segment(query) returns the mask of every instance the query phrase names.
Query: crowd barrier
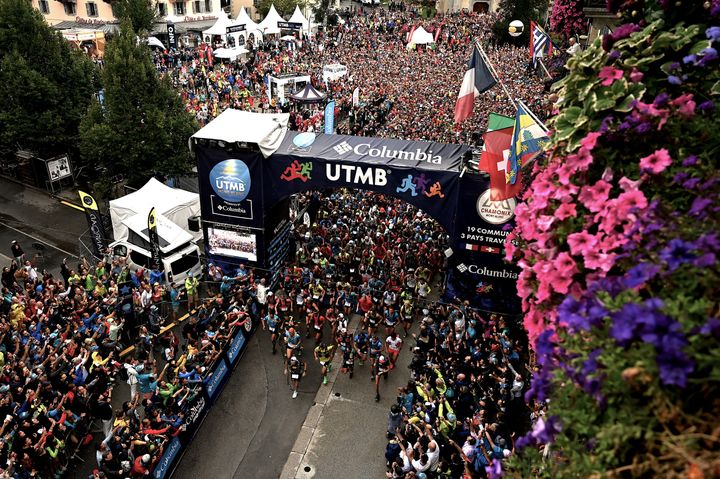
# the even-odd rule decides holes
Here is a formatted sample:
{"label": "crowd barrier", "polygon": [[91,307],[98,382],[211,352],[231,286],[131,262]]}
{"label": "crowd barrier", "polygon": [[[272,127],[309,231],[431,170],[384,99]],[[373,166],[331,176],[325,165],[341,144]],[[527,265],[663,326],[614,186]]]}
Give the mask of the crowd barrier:
{"label": "crowd barrier", "polygon": [[225,346],[222,352],[210,369],[211,373],[203,383],[201,392],[185,407],[185,429],[166,444],[162,456],[155,466],[152,477],[156,479],[170,478],[181,459],[186,449],[192,442],[204,420],[222,391],[243,354],[250,338],[257,328],[259,322],[256,315],[252,315],[252,320],[246,323],[236,331],[235,336]]}

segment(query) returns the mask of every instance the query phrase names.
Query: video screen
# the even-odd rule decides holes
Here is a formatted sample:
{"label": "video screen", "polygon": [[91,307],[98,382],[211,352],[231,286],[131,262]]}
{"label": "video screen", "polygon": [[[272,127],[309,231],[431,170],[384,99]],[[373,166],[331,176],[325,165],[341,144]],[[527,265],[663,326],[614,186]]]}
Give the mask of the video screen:
{"label": "video screen", "polygon": [[215,227],[209,227],[208,232],[209,252],[212,254],[245,259],[249,261],[257,261],[257,250],[256,235],[254,234],[222,229]]}

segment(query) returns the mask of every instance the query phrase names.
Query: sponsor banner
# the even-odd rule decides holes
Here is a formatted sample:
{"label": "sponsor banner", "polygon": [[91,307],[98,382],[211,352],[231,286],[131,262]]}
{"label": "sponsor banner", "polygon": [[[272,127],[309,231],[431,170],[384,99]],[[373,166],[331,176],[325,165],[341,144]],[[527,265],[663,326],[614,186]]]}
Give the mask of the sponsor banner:
{"label": "sponsor banner", "polygon": [[237,359],[239,358],[244,346],[246,342],[245,333],[242,331],[238,331],[235,337],[228,348],[227,353],[228,360],[231,365],[234,365]]}
{"label": "sponsor banner", "polygon": [[325,106],[324,117],[324,134],[332,134],[334,131],[334,118],[335,102],[331,101]]}
{"label": "sponsor banner", "polygon": [[206,391],[209,399],[212,403],[220,391],[224,380],[229,371],[228,365],[224,359],[221,359],[214,370],[211,377],[207,380],[206,387]]}
{"label": "sponsor banner", "polygon": [[161,271],[163,267],[161,259],[161,253],[157,228],[157,218],[154,206],[148,214],[148,235],[150,246],[150,255],[151,253],[150,268],[153,270]]}
{"label": "sponsor banner", "polygon": [[263,213],[262,190],[262,155],[258,152],[249,151],[240,153],[233,153],[213,148],[197,146],[199,189],[203,222],[208,221],[250,227],[262,227]]}
{"label": "sponsor banner", "polygon": [[302,23],[298,22],[294,22],[278,21],[277,24],[279,29],[294,30],[301,30],[303,25]]}
{"label": "sponsor banner", "polygon": [[156,465],[152,475],[156,479],[163,479],[170,476],[169,475],[172,471],[175,460],[182,449],[181,443],[178,437],[174,437],[164,451],[160,460]]}
{"label": "sponsor banner", "polygon": [[395,140],[385,140],[338,135],[316,135],[312,133],[289,133],[280,148],[265,165],[267,184],[272,184],[272,188],[266,188],[265,204],[272,204],[292,194],[313,189],[348,187],[375,191],[400,198],[421,209],[439,221],[449,234],[453,235],[459,188],[459,167],[463,155],[468,149],[462,146]]}
{"label": "sponsor banner", "polygon": [[108,245],[103,226],[102,218],[95,200],[92,196],[82,191],[78,191],[86,216],[89,229],[90,238],[92,242],[94,257],[102,260],[104,252]]}
{"label": "sponsor banner", "polygon": [[168,43],[170,49],[177,49],[177,43],[176,28],[173,22],[167,22],[166,29],[167,27]]}
{"label": "sponsor banner", "polygon": [[244,24],[237,24],[239,25],[234,25],[226,27],[226,34],[229,34],[241,32],[246,30],[246,25]]}

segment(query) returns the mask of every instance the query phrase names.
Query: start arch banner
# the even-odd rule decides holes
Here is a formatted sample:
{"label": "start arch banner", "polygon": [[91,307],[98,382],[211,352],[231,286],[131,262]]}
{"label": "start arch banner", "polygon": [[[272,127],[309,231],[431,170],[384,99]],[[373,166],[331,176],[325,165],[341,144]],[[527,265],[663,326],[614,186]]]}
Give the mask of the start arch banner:
{"label": "start arch banner", "polygon": [[[291,245],[287,198],[296,193],[342,187],[364,189],[399,198],[417,207],[438,221],[448,234],[452,251],[448,263],[448,294],[471,300],[474,304],[502,312],[518,312],[519,306],[515,292],[516,268],[504,261],[504,240],[513,225],[515,201],[491,202],[488,176],[464,172],[463,167],[470,153],[468,146],[417,141],[282,131],[278,137],[277,128],[283,128],[282,122],[266,135],[274,138],[272,149],[262,142],[263,133],[250,132],[255,141],[242,141],[241,130],[253,126],[234,123],[216,125],[227,115],[223,113],[193,137],[193,147],[197,156],[203,230],[207,254],[211,260],[228,266],[244,263],[270,270],[269,277],[279,273]],[[243,114],[244,118],[261,114]]]}

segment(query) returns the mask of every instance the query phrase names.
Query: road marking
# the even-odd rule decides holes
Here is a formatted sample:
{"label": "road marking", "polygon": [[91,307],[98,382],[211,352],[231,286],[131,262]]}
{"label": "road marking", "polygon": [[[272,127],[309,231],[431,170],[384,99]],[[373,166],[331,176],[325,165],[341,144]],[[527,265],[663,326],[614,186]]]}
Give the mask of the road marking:
{"label": "road marking", "polygon": [[3,263],[7,263],[9,265],[13,260],[13,258],[11,258],[5,255],[0,253],[0,261],[1,259]]}
{"label": "road marking", "polygon": [[61,200],[60,203],[64,205],[75,209],[79,211],[84,212],[84,208],[81,207],[67,201],[63,200]]}
{"label": "road marking", "polygon": [[74,258],[77,258],[77,255],[64,250],[45,241],[37,237],[25,232],[11,226],[1,221],[0,224],[16,232],[24,235],[38,242],[48,246],[54,249]]}

